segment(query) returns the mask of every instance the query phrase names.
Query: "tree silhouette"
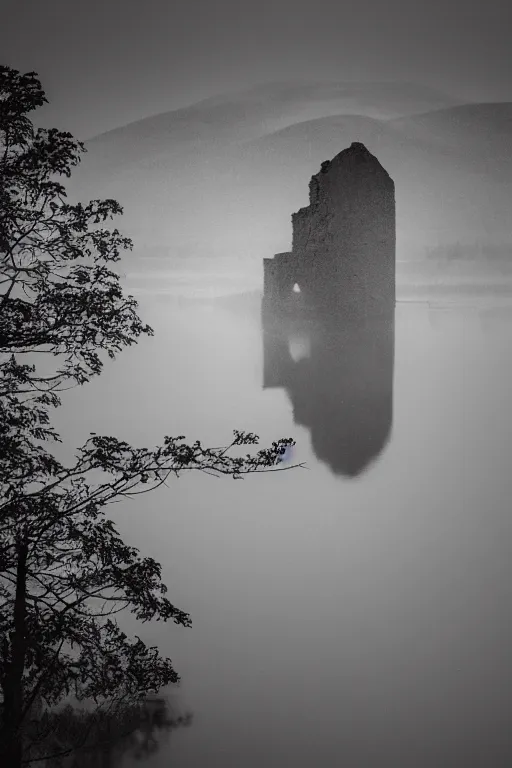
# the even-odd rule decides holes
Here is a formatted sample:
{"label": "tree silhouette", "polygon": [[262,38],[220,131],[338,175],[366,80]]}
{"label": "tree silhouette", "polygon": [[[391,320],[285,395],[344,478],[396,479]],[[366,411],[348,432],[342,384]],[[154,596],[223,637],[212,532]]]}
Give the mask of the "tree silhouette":
{"label": "tree silhouette", "polygon": [[189,615],[168,601],[159,564],[124,543],[105,511],[110,503],[147,493],[190,469],[240,479],[246,474],[292,468],[279,465],[291,438],[279,440],[253,454],[240,455],[240,448],[259,443],[255,434],[237,431],[228,446],[207,449],[198,441],[188,445],[184,436],[165,436],[159,446],[136,448],[114,437],[92,434],[70,462],[59,462],[48,446],[61,439],[50,422],[52,409],[60,406],[59,391],[86,383],[101,372],[105,355],[111,358],[153,331],[138,318],[136,299],[123,293],[118,274],[112,268],[132,242],[105,223],[123,211],[113,199],[70,205],[60,178],[69,176],[85,148],[70,135],[51,128],[35,130],[27,114],[47,101],[36,74],[0,67],[0,684],[4,699],[0,731],[1,768],[18,768],[26,758],[29,713],[38,699],[54,706],[68,694],[119,708],[180,679],[170,660],[135,636],[132,641],[121,631],[113,616],[128,608],[141,621],[170,619],[184,627],[192,626]]}
{"label": "tree silhouette", "polygon": [[193,719],[192,713],[177,714],[173,711],[166,697],[147,698],[138,703],[127,704],[112,711],[99,710],[91,711],[76,709],[69,704],[58,710],[45,712],[40,719],[32,724],[31,732],[28,736],[29,752],[24,762],[36,765],[41,762],[48,768],[113,768],[125,754],[141,760],[155,754],[174,729],[191,726]]}

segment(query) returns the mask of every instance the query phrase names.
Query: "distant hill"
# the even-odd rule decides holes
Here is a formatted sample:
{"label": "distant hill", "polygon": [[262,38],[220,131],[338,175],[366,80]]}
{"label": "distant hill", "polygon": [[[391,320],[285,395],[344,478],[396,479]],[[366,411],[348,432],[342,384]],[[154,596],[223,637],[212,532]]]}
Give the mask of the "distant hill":
{"label": "distant hill", "polygon": [[[391,126],[434,144],[440,149],[461,154],[471,155],[472,162],[482,161],[484,169],[489,169],[487,164],[493,160],[504,161],[509,167],[512,155],[512,102],[494,103],[464,104],[418,114],[405,116],[389,121]],[[493,173],[499,172],[499,165],[492,167]]]}
{"label": "distant hill", "polygon": [[429,88],[409,83],[289,83],[264,84],[245,90],[206,99],[188,107],[149,117],[110,131],[89,140],[87,146],[97,159],[111,167],[172,150],[179,146],[200,147],[204,143],[215,145],[225,142],[255,139],[295,123],[337,114],[361,114],[382,119],[387,119],[450,106],[459,103],[452,98]]}
{"label": "distant hill", "polygon": [[206,262],[208,270],[261,273],[261,258],[291,247],[291,213],[308,202],[308,182],[324,160],[330,159],[353,141],[362,141],[389,172],[396,184],[399,259],[423,255],[428,247],[495,237],[501,242],[510,237],[510,185],[512,172],[512,133],[510,104],[456,104],[447,96],[407,83],[280,83],[206,100],[190,107],[143,120],[98,136],[86,144],[88,152],[69,185],[71,198],[114,197],[126,208],[122,226],[135,240],[136,248],[126,268],[140,270],[145,254],[161,254],[147,261],[142,269],[166,269],[188,258]]}

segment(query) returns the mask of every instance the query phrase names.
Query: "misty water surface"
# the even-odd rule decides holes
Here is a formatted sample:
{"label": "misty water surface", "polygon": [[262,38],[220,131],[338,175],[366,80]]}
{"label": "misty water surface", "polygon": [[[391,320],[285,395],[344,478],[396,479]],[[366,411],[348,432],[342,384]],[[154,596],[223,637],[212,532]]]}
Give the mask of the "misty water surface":
{"label": "misty water surface", "polygon": [[[316,393],[321,402],[305,402],[298,383],[292,395],[281,388],[263,388],[263,340],[258,311],[209,307],[180,308],[144,298],[141,313],[155,328],[155,337],[124,353],[93,384],[67,395],[58,416],[62,431],[76,446],[92,431],[115,435],[138,444],[156,444],[164,434],[183,434],[212,446],[228,442],[234,428],[256,431],[265,443],[282,436],[297,439],[295,459],[308,467],[235,481],[190,473],[158,492],[110,508],[125,539],[162,563],[171,601],[192,615],[192,630],[164,624],[138,625],[127,616],[122,625],[170,655],[183,680],[180,697],[196,718],[190,729],[175,732],[145,766],[274,768],[285,766],[429,768],[434,765],[505,766],[512,760],[512,515],[512,416],[510,406],[512,379],[512,313],[469,309],[431,310],[425,305],[396,305],[394,343],[372,351],[345,340],[346,369],[341,351],[331,353],[332,380]],[[332,433],[324,458],[315,456],[309,427],[294,424],[294,408],[299,422],[336,408],[336,386],[344,394],[325,429],[340,430],[345,458],[336,464]],[[370,388],[373,373],[392,385],[379,409]],[[307,360],[312,344],[296,337],[289,350],[297,361]],[[358,369],[366,395],[358,399],[356,386],[344,384]],[[368,455],[353,462],[346,448],[352,444]],[[316,434],[316,452],[322,454],[322,434]],[[351,422],[343,434],[342,411]]]}

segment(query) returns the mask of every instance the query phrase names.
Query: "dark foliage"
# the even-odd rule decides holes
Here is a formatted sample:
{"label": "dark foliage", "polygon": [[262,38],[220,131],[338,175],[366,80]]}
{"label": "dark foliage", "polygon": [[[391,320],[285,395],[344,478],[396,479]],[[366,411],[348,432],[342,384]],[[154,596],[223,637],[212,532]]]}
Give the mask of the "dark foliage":
{"label": "dark foliage", "polygon": [[239,479],[248,473],[291,468],[278,466],[290,439],[281,440],[254,454],[232,455],[228,449],[258,444],[255,434],[235,431],[233,442],[223,448],[206,448],[198,441],[188,445],[183,437],[167,437],[155,448],[136,448],[116,438],[93,434],[68,464],[57,460],[49,447],[60,438],[51,424],[51,411],[60,405],[59,391],[84,384],[101,372],[104,361],[153,331],[139,319],[135,298],[125,295],[113,266],[132,243],[107,223],[123,211],[113,199],[69,205],[61,179],[69,176],[85,148],[68,133],[33,128],[28,114],[47,100],[35,73],[22,74],[7,67],[0,67],[0,681],[4,702],[0,733],[4,768],[18,768],[22,764],[31,707],[40,699],[53,706],[70,692],[80,700],[108,701],[116,708],[180,680],[170,660],[138,638],[129,639],[116,624],[115,613],[128,609],[141,621],[172,621],[184,627],[191,627],[190,616],[167,599],[159,564],[124,543],[106,513],[108,504],[145,493],[190,469]]}

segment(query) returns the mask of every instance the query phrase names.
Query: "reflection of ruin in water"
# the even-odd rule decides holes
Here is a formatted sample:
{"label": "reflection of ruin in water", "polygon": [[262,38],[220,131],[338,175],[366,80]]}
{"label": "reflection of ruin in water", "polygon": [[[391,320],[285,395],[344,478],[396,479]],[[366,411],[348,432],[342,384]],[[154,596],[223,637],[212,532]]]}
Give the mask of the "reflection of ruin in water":
{"label": "reflection of ruin in water", "polygon": [[[374,318],[361,318],[343,326],[320,317],[281,317],[264,305],[262,313],[264,388],[284,388],[292,404],[295,423],[310,430],[313,451],[319,460],[326,463],[335,474],[350,477],[357,477],[379,456],[389,440],[392,424],[394,357],[394,307]],[[304,351],[302,355],[294,354],[294,345]]]}

